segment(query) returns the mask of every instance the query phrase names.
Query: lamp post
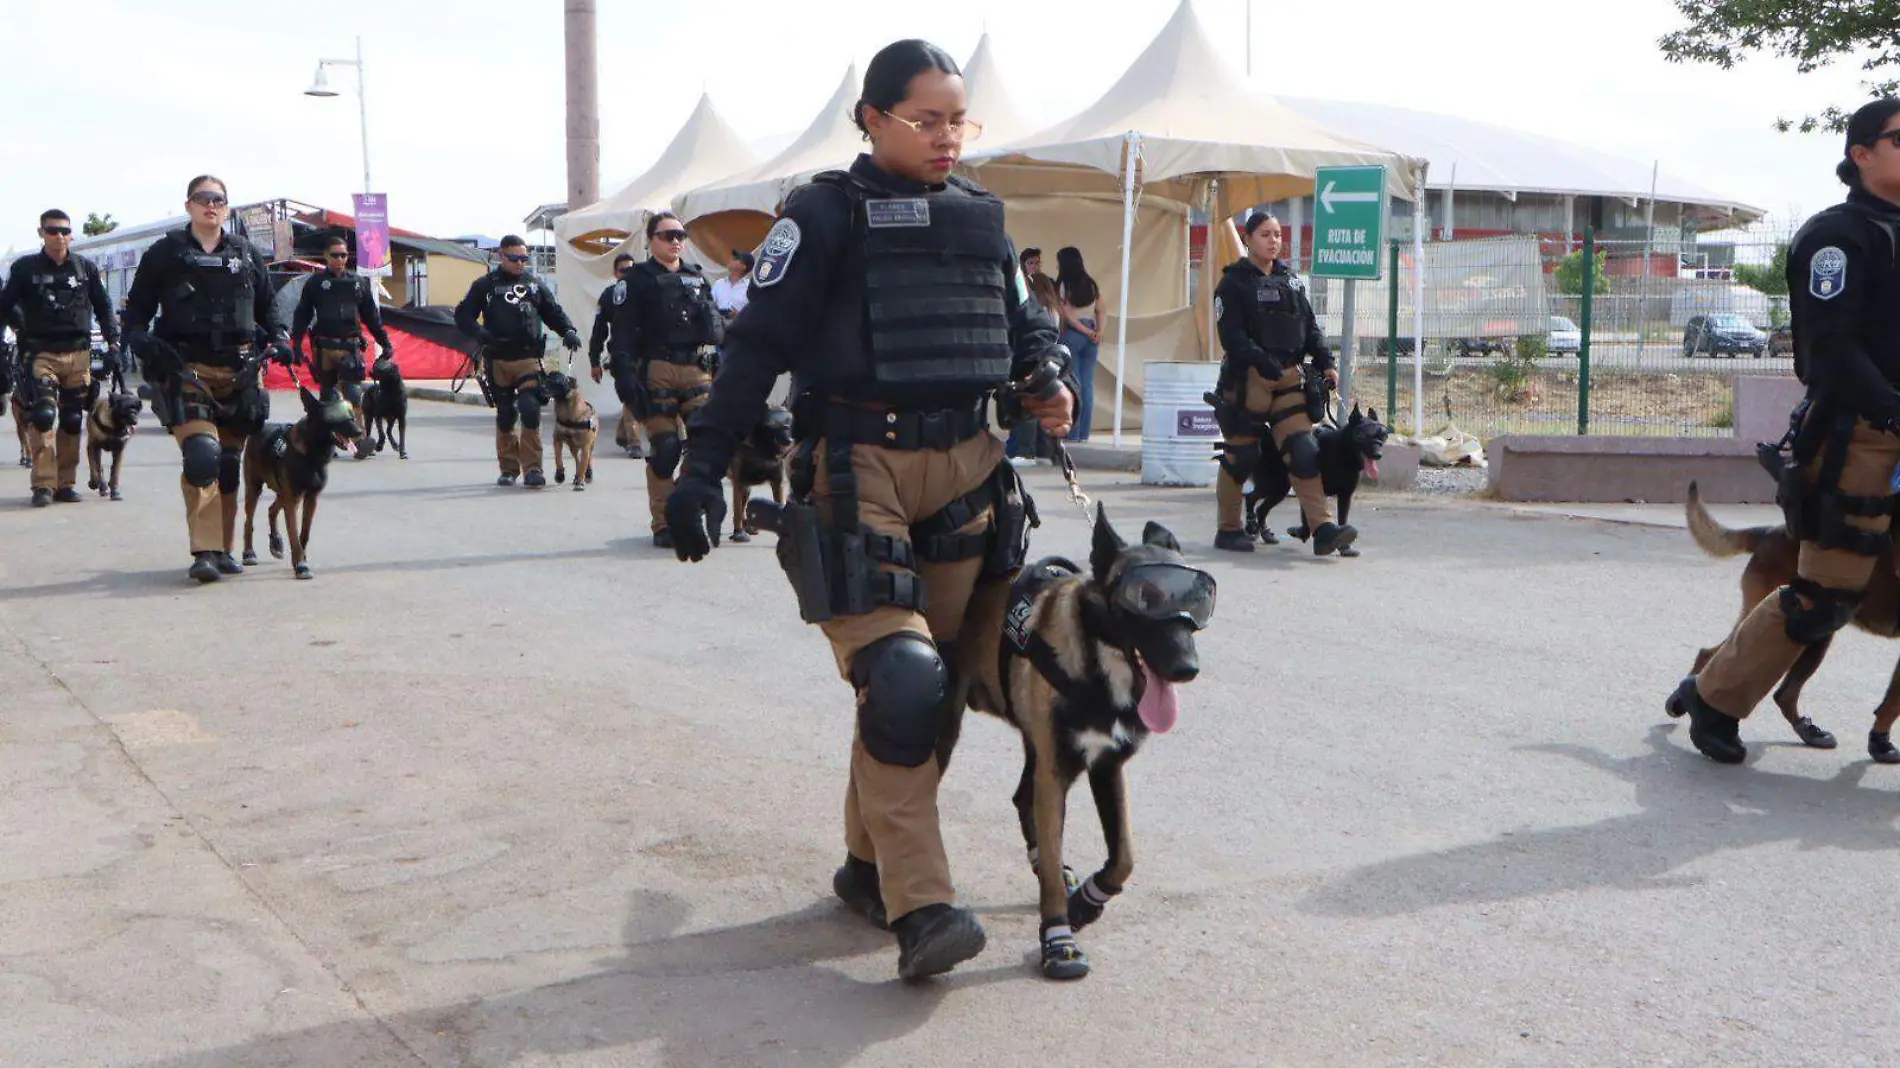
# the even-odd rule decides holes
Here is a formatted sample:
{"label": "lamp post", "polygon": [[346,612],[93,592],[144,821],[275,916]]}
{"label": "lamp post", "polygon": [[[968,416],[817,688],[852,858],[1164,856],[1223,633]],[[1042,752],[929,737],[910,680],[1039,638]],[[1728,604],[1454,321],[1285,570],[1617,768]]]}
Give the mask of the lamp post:
{"label": "lamp post", "polygon": [[325,68],[331,66],[355,67],[358,78],[359,114],[361,127],[363,166],[363,188],[365,195],[371,194],[367,125],[367,115],[361,42],[360,35],[356,40],[356,56],[355,60],[339,59],[320,59],[312,84],[304,93],[308,96],[325,98],[338,96],[337,92],[329,87]]}

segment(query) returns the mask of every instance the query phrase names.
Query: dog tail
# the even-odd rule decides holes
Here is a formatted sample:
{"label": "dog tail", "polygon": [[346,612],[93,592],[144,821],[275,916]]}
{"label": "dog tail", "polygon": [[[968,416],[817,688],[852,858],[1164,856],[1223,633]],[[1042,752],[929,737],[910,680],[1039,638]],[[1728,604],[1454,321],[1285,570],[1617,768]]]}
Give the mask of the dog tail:
{"label": "dog tail", "polygon": [[1775,528],[1766,526],[1738,529],[1727,529],[1709,513],[1702,501],[1697,484],[1692,481],[1689,487],[1685,509],[1688,528],[1698,547],[1711,556],[1724,558],[1753,552]]}

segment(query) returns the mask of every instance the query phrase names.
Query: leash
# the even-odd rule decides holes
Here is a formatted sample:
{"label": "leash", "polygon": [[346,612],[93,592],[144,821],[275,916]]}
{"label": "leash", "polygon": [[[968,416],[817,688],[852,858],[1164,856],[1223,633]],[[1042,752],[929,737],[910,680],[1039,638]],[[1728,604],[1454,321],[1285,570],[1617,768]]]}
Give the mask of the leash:
{"label": "leash", "polygon": [[1052,437],[1050,441],[1053,458],[1061,472],[1066,485],[1069,500],[1081,510],[1086,520],[1092,524],[1091,499],[1081,487],[1077,478],[1075,463],[1060,439]]}

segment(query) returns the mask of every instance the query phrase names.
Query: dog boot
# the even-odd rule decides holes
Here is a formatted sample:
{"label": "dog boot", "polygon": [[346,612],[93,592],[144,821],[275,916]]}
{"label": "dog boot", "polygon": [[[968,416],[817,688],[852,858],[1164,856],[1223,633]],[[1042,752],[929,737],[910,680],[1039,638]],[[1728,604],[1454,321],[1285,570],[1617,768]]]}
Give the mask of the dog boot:
{"label": "dog boot", "polygon": [[496,486],[509,487],[515,485],[517,476],[504,473],[497,478]]}
{"label": "dog boot", "polygon": [[1355,558],[1361,556],[1361,551],[1350,545],[1338,549],[1338,555],[1347,558]]}
{"label": "dog boot", "polygon": [[538,470],[532,470],[527,472],[523,478],[523,485],[528,488],[543,488],[546,484],[546,480],[542,472]]}
{"label": "dog boot", "polygon": [[1818,726],[1810,717],[1801,716],[1790,724],[1792,728],[1805,746],[1822,749],[1835,749],[1838,744],[1836,737],[1830,732]]}
{"label": "dog boot", "polygon": [[1747,751],[1739,738],[1739,721],[1708,704],[1699,694],[1696,675],[1686,676],[1666,702],[1665,709],[1672,716],[1688,715],[1690,722],[1690,739],[1695,748],[1711,759],[1725,764],[1739,764],[1745,760]]}
{"label": "dog boot", "polygon": [[655,548],[664,549],[674,549],[674,541],[669,529],[663,529],[653,533],[652,540]]}
{"label": "dog boot", "polygon": [[1045,977],[1060,980],[1079,979],[1089,974],[1091,967],[1089,959],[1076,940],[1071,926],[1060,921],[1045,921],[1040,932],[1041,952],[1040,969]]}
{"label": "dog boot", "polygon": [[216,564],[216,559],[219,554],[212,552],[199,552],[194,554],[194,562],[188,572],[188,576],[201,584],[217,582],[221,577]]}
{"label": "dog boot", "polygon": [[31,493],[31,503],[33,507],[47,507],[53,502],[53,492],[45,488],[34,488]]}
{"label": "dog boot", "polygon": [[566,479],[565,469],[557,467],[554,480],[558,484],[564,484]]}
{"label": "dog boot", "polygon": [[1280,544],[1281,538],[1271,528],[1263,525],[1259,530],[1258,535],[1260,542],[1267,545],[1276,545]]}
{"label": "dog boot", "polygon": [[862,916],[881,931],[890,929],[885,907],[882,901],[875,864],[847,855],[847,861],[834,872],[833,893],[849,908]]}
{"label": "dog boot", "polygon": [[1219,550],[1246,553],[1253,552],[1255,548],[1252,538],[1243,530],[1223,530],[1218,532],[1213,546]]}
{"label": "dog boot", "polygon": [[728,540],[735,543],[748,543],[751,539],[751,535],[742,528],[735,528],[728,536]]}
{"label": "dog boot", "polygon": [[1891,741],[1890,732],[1870,731],[1868,738],[1868,749],[1870,757],[1876,762],[1884,764],[1900,764],[1900,750]]}
{"label": "dog boot", "polygon": [[78,503],[83,499],[74,487],[68,486],[59,489],[53,496],[53,500],[57,503]]}
{"label": "dog boot", "polygon": [[214,563],[217,569],[222,575],[242,575],[245,570],[229,552],[217,553]]}
{"label": "dog boot", "polygon": [[1343,526],[1329,522],[1320,525],[1313,533],[1314,552],[1316,556],[1325,556],[1350,546],[1356,538],[1357,530],[1349,525]]}
{"label": "dog boot", "polygon": [[939,903],[925,906],[907,914],[890,925],[897,936],[900,952],[898,969],[900,977],[908,980],[941,974],[978,955],[986,946],[986,935],[974,913],[967,909]]}

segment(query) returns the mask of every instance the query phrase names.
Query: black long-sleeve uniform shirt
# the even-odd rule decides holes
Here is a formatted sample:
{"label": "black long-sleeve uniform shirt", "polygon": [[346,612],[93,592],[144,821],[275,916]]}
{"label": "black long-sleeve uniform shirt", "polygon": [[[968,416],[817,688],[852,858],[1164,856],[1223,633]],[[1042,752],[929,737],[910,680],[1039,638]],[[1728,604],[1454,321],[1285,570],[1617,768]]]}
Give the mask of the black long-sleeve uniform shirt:
{"label": "black long-sleeve uniform shirt", "polygon": [[[692,417],[688,456],[703,457],[714,470],[723,470],[737,444],[761,419],[779,375],[790,372],[798,386],[846,400],[875,402],[898,408],[948,408],[976,402],[982,391],[948,392],[937,386],[878,392],[867,352],[830,352],[813,344],[828,316],[865,314],[865,258],[854,229],[852,199],[842,190],[829,184],[815,183],[799,187],[787,199],[780,219],[796,223],[796,245],[787,258],[763,254],[754,268],[748,306],[727,326],[719,370],[710,401]],[[1060,360],[1068,383],[1068,356],[1059,344],[1056,321],[1042,305],[1028,296],[1012,244],[1002,262],[1009,333],[1018,374],[1049,356]],[[850,170],[895,197],[917,196],[943,189],[888,174],[862,154]],[[760,278],[761,267],[777,272],[776,280]]]}
{"label": "black long-sleeve uniform shirt", "polygon": [[1900,206],[1857,189],[1845,201],[1814,216],[1798,233],[1790,249],[1787,270],[1797,372],[1812,394],[1874,423],[1900,423],[1900,301]]}
{"label": "black long-sleeve uniform shirt", "polygon": [[543,322],[562,336],[577,331],[547,285],[530,272],[524,271],[519,276],[510,276],[499,267],[474,282],[455,310],[455,320],[459,330],[466,335],[505,346],[525,347],[541,340],[539,327],[531,337],[522,333],[520,320],[490,322],[486,314],[490,294],[499,287],[517,287],[519,299],[529,301]]}
{"label": "black long-sleeve uniform shirt", "polygon": [[[12,264],[4,284],[0,284],[0,323],[14,323],[22,348],[51,351],[71,351],[87,347],[91,328],[95,322],[107,344],[116,346],[119,341],[119,327],[97,267],[89,259],[69,251],[63,262],[56,262],[42,250],[22,257]],[[61,316],[51,315],[43,302],[28,298],[43,284],[85,289],[91,312],[91,322],[74,323]]]}
{"label": "black long-sleeve uniform shirt", "polygon": [[[123,331],[129,336],[145,333],[149,327],[157,337],[174,342],[181,339],[162,316],[154,326],[151,320],[160,313],[160,297],[177,284],[189,269],[184,257],[203,251],[188,226],[169,233],[149,247],[142,256],[126,301]],[[211,252],[213,256],[234,251],[243,257],[252,275],[253,321],[271,338],[287,338],[287,332],[276,311],[273,288],[263,256],[244,238],[222,231],[218,242]],[[252,338],[242,338],[240,343],[251,344]]]}
{"label": "black long-sleeve uniform shirt", "polygon": [[1216,289],[1217,333],[1227,361],[1233,365],[1253,368],[1271,382],[1310,355],[1316,369],[1323,372],[1334,367],[1334,359],[1318,324],[1303,279],[1293,273],[1285,261],[1275,260],[1271,275],[1246,257],[1226,267]]}
{"label": "black long-sleeve uniform shirt", "polygon": [[[339,299],[323,288],[326,281],[332,287],[348,286],[352,291],[350,298],[354,305],[355,315],[384,349],[394,348],[385,327],[368,278],[352,272],[335,273],[326,270],[305,281],[292,317],[291,338],[299,343],[314,327],[320,330],[327,325],[318,319],[318,301]],[[358,333],[353,326],[344,337],[354,340]]]}

